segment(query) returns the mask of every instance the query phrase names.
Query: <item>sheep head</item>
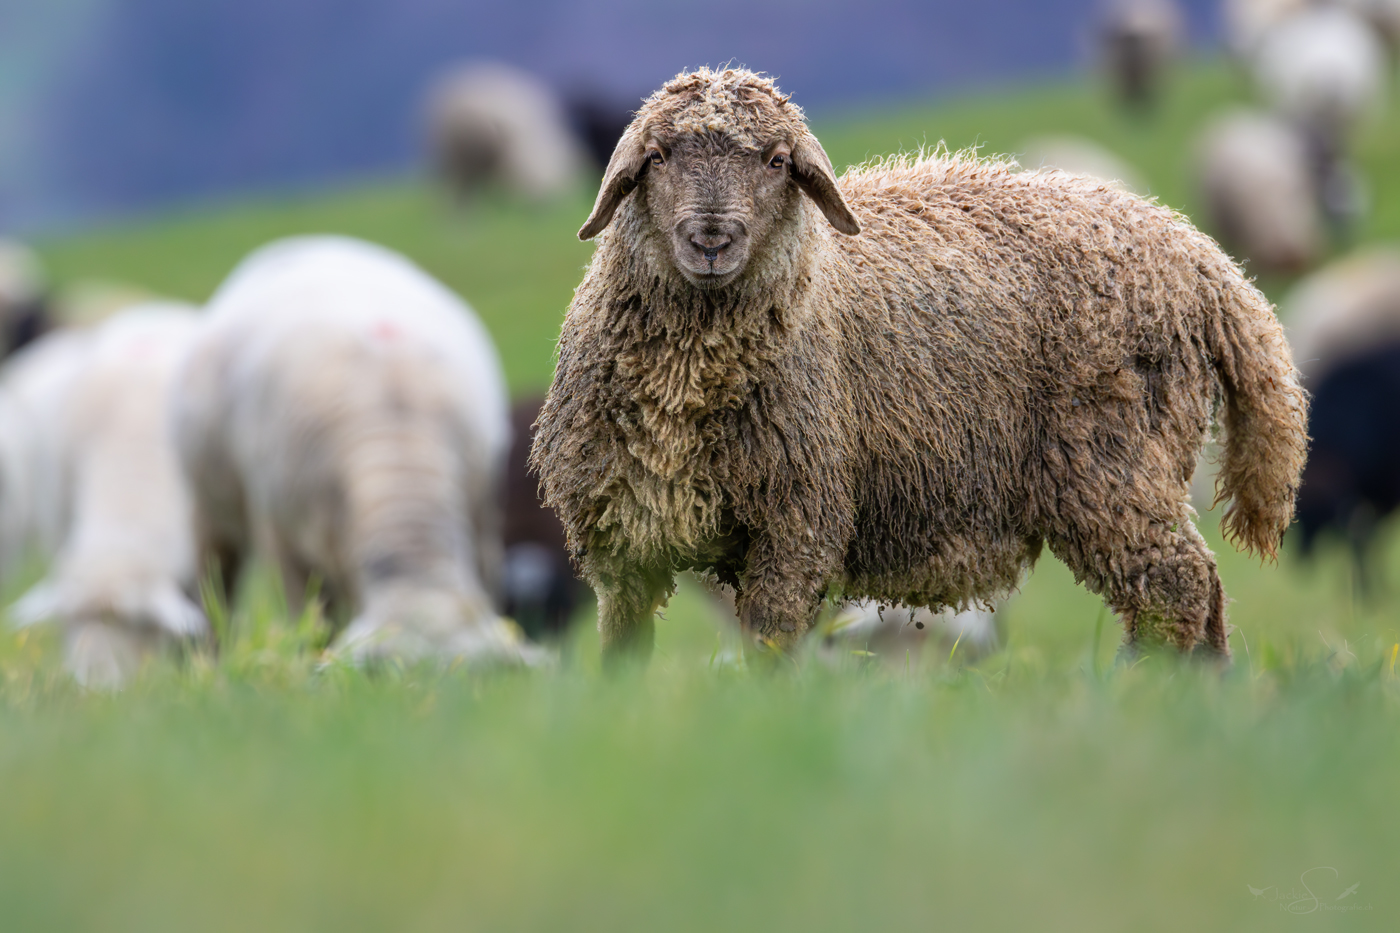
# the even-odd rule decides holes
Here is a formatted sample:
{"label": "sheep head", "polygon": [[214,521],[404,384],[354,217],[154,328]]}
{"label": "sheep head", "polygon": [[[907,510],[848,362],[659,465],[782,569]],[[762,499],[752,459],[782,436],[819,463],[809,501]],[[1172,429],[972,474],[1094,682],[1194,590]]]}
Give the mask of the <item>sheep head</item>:
{"label": "sheep head", "polygon": [[618,143],[607,169],[592,213],[578,235],[588,240],[605,229],[626,197],[640,189],[636,207],[666,246],[676,269],[695,286],[720,288],[741,277],[753,255],[787,222],[800,222],[799,199],[808,196],[837,231],[852,236],[861,230],[837,186],[831,162],[806,124],[801,110],[780,93],[771,80],[742,69],[702,70],[675,78],[645,102]]}

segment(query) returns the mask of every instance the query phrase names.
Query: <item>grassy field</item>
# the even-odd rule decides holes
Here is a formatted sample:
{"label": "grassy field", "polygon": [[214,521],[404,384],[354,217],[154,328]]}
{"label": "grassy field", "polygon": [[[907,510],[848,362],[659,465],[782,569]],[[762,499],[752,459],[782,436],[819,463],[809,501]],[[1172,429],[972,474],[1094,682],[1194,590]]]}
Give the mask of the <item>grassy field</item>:
{"label": "grassy field", "polygon": [[[121,696],[83,695],[60,676],[50,638],[0,633],[0,929],[205,930],[717,930],[721,929],[1382,930],[1398,929],[1400,722],[1400,542],[1391,534],[1384,559],[1391,590],[1369,604],[1353,598],[1348,565],[1336,548],[1308,567],[1287,551],[1278,566],[1261,566],[1220,545],[1213,513],[1202,517],[1231,597],[1236,666],[1224,676],[1162,658],[1115,666],[1116,622],[1048,556],[1001,614],[1006,647],[974,664],[946,651],[889,665],[854,655],[753,669],[717,661],[723,641],[704,596],[684,586],[658,625],[658,656],[648,671],[609,679],[598,674],[596,636],[584,619],[550,671],[515,673],[318,670],[316,618],[288,619],[264,577],[247,587],[222,655],[156,666]],[[39,244],[61,281],[105,277],[200,301],[245,251],[276,235],[327,230],[365,236],[404,250],[469,298],[494,332],[516,392],[545,386],[559,320],[591,248],[572,238],[592,195],[530,212],[491,198],[464,214],[448,210],[426,186],[408,180],[302,197],[203,208]],[[939,139],[1005,153],[1039,132],[1086,132],[1127,157],[1167,203],[1190,210],[1189,137],[1203,115],[1245,93],[1228,68],[1206,65],[1183,74],[1156,120],[1119,116],[1092,85],[1073,83],[815,120],[816,129],[837,165]],[[1362,140],[1375,208],[1364,238],[1400,238],[1400,107]]]}

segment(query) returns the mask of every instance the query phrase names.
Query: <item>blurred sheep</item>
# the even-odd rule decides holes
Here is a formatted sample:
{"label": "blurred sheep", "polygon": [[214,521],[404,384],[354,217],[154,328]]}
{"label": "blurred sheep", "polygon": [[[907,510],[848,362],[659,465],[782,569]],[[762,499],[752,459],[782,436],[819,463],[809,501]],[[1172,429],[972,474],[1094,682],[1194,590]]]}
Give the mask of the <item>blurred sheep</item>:
{"label": "blurred sheep", "polygon": [[1400,0],[1341,0],[1342,4],[1354,11],[1370,23],[1384,41],[1393,57],[1400,49]]}
{"label": "blurred sheep", "polygon": [[1180,9],[1173,0],[1107,0],[1102,9],[1100,40],[1104,67],[1120,98],[1128,105],[1141,108],[1153,104],[1159,95],[1164,72],[1178,51],[1182,36],[1182,17]]}
{"label": "blurred sheep", "polygon": [[472,63],[444,76],[430,90],[427,109],[430,155],[438,173],[459,196],[467,197],[488,184],[496,183],[529,200],[542,201],[561,195],[575,184],[584,159],[560,104],[548,87],[523,71],[498,63]]}
{"label": "blurred sheep", "polygon": [[1290,17],[1315,5],[1316,0],[1225,0],[1223,7],[1224,28],[1227,47],[1238,58],[1247,62],[1251,60],[1264,36],[1277,25]]}
{"label": "blurred sheep", "polygon": [[1330,530],[1350,541],[1360,587],[1370,589],[1370,549],[1377,523],[1400,507],[1400,248],[1372,249],[1330,265],[1298,285],[1282,305],[1301,371],[1313,396],[1311,422],[1312,448],[1299,493],[1298,514],[1303,552],[1308,553],[1320,535]]}
{"label": "blurred sheep", "polygon": [[605,168],[620,138],[632,119],[640,98],[627,99],[598,89],[583,87],[570,92],[565,99],[565,109],[575,132],[598,170]]}
{"label": "blurred sheep", "polygon": [[130,307],[163,299],[145,288],[116,280],[86,278],[67,283],[53,292],[49,304],[51,321],[55,327],[88,327],[99,323]]}
{"label": "blurred sheep", "polygon": [[976,660],[996,651],[1002,645],[993,610],[979,608],[956,611],[950,609],[934,612],[924,607],[913,609],[899,605],[881,605],[876,601],[867,599],[847,603],[830,619],[816,628],[824,648],[843,647],[868,651],[878,656],[897,661],[911,655],[917,655],[933,643],[965,660]]}
{"label": "blurred sheep", "polygon": [[574,575],[566,546],[564,530],[553,510],[544,506],[540,499],[537,478],[528,472],[528,459],[533,436],[533,424],[543,405],[543,397],[535,396],[518,401],[511,408],[513,435],[505,474],[504,564],[503,583],[504,611],[532,637],[561,634],[565,631],[582,595],[583,585]]}
{"label": "blurred sheep", "polygon": [[1320,382],[1330,370],[1378,344],[1400,342],[1400,248],[1389,246],[1368,249],[1332,263],[1297,284],[1281,305],[1280,313],[1285,321],[1298,368],[1309,385]]}
{"label": "blurred sheep", "polygon": [[1122,190],[1146,195],[1147,187],[1137,172],[1118,156],[1090,139],[1071,135],[1035,137],[1024,142],[1019,149],[1023,154],[1018,161],[1028,170],[1051,168],[1077,175],[1086,175],[1101,179]]}
{"label": "blurred sheep", "polygon": [[109,688],[121,685],[152,652],[207,636],[208,624],[193,598],[197,590],[197,569],[190,500],[176,457],[168,417],[170,388],[176,371],[197,330],[197,317],[185,305],[149,304],[126,310],[89,333],[57,333],[40,341],[14,361],[4,380],[5,505],[20,512],[7,532],[11,555],[23,542],[56,556],[48,574],[11,608],[11,620],[20,626],[54,622],[63,628],[67,669],[84,686]]}
{"label": "blurred sheep", "polygon": [[1295,123],[1318,149],[1321,157],[1334,159],[1345,150],[1347,138],[1363,117],[1379,109],[1389,82],[1385,48],[1374,28],[1357,14],[1342,7],[1329,5],[1306,8],[1278,22],[1262,36],[1253,55],[1253,73],[1262,95],[1278,113]]}
{"label": "blurred sheep", "polygon": [[49,328],[49,318],[46,295],[47,285],[42,266],[37,256],[28,248],[14,241],[0,239],[0,357],[13,353],[35,339]]}
{"label": "blurred sheep", "polygon": [[[887,661],[901,662],[911,655],[920,656],[927,647],[939,647],[951,655],[955,650],[961,660],[977,660],[993,653],[1001,647],[1001,635],[994,609],[975,606],[961,611],[950,608],[935,612],[925,607],[912,608],[901,603],[883,604],[873,599],[844,600],[821,611],[804,643],[827,656],[844,651],[864,652]],[[722,651],[727,658],[736,658],[743,653],[742,628],[734,589],[708,574],[691,574],[709,596],[721,624],[721,639],[732,643]]]}
{"label": "blurred sheep", "polygon": [[301,605],[312,577],[318,577],[336,620],[355,614],[332,648],[348,660],[454,658],[489,661],[526,661],[534,653],[493,610],[502,564],[500,481],[511,438],[505,390],[494,346],[476,316],[461,300],[400,255],[368,243],[339,237],[307,237],[276,242],[247,257],[212,298],[205,328],[180,376],[176,421],[180,454],[194,489],[200,546],[231,588],[244,556],[256,546],[278,566],[291,606]]}
{"label": "blurred sheep", "polygon": [[1234,256],[1248,260],[1256,271],[1297,272],[1314,262],[1324,246],[1323,223],[1305,144],[1289,124],[1264,112],[1239,109],[1224,113],[1207,124],[1197,144],[1196,173],[1208,227]]}

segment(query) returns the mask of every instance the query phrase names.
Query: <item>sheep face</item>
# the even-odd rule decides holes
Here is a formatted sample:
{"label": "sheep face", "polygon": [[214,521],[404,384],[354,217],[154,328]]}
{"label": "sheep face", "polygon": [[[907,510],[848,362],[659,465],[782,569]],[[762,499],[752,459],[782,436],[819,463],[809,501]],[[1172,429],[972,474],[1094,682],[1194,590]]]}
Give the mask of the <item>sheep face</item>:
{"label": "sheep face", "polygon": [[764,243],[785,218],[794,217],[798,192],[790,174],[791,145],[781,139],[760,150],[735,146],[728,138],[706,135],[675,136],[668,142],[653,135],[647,142],[646,209],[655,232],[666,234],[671,258],[678,272],[700,288],[721,287],[739,277],[747,266],[756,243]]}
{"label": "sheep face", "polygon": [[809,197],[838,231],[852,236],[860,230],[837,186],[830,160],[807,128],[799,109],[778,93],[772,82],[744,70],[701,71],[675,79],[645,103],[619,142],[606,172],[593,213],[578,234],[585,240],[604,230],[626,197],[636,191],[631,205],[653,247],[653,257],[670,265],[695,287],[721,288],[742,277],[756,255],[787,226],[801,222],[800,198]]}

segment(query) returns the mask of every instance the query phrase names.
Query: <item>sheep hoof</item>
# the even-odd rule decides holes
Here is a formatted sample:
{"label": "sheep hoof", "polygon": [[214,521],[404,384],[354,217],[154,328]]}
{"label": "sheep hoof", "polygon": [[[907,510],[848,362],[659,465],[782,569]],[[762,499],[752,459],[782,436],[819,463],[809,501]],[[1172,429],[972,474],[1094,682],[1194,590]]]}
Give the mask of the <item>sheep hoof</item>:
{"label": "sheep hoof", "polygon": [[120,689],[136,675],[144,663],[159,647],[158,638],[139,632],[128,627],[97,622],[76,625],[65,634],[65,667],[80,686],[91,690],[108,691]]}

